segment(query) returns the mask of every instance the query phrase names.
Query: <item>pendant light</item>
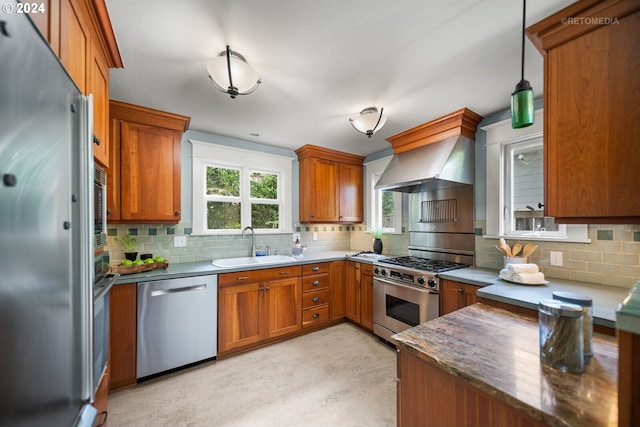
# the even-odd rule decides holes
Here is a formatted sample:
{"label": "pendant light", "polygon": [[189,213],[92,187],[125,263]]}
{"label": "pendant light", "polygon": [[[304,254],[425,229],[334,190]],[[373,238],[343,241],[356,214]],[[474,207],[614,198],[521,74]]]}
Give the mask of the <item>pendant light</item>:
{"label": "pendant light", "polygon": [[239,95],[246,95],[255,91],[261,83],[255,70],[249,65],[244,57],[238,53],[231,50],[227,44],[226,51],[220,52],[219,56],[212,60],[207,65],[207,70],[210,78],[215,87],[221,91],[229,94],[233,100]]}
{"label": "pendant light", "polygon": [[380,111],[375,107],[364,108],[360,113],[360,115],[355,118],[349,120],[354,129],[366,135],[370,138],[376,132],[386,123],[386,116],[383,115],[384,108],[381,107]]}
{"label": "pendant light", "polygon": [[512,126],[515,129],[527,127],[534,123],[534,93],[529,81],[524,79],[525,49],[525,29],[526,7],[526,0],[523,0],[522,38],[521,61],[521,81],[516,85],[514,93],[511,96],[511,104]]}

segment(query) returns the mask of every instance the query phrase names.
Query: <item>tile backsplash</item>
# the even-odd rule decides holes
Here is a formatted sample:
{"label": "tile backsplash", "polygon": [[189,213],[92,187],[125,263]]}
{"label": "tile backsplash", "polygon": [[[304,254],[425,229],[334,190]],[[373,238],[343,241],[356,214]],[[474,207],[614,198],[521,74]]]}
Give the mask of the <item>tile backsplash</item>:
{"label": "tile backsplash", "polygon": [[[539,265],[545,276],[627,288],[631,288],[640,277],[640,225],[589,225],[590,244],[533,241],[539,248],[528,261]],[[138,254],[149,253],[162,256],[172,262],[185,262],[208,261],[215,258],[242,256],[249,256],[251,242],[249,237],[231,236],[192,236],[190,222],[182,222],[174,225],[150,224],[131,225],[113,224],[108,226],[108,245],[113,263],[119,263],[124,257],[122,247],[114,241],[116,236],[121,236],[130,230],[139,241]],[[355,252],[372,250],[373,240],[363,224],[348,225],[332,224],[302,224],[294,231],[300,234],[301,243],[308,246],[308,251],[336,251]],[[502,256],[494,247],[498,240],[484,238],[485,221],[476,221],[476,267],[498,270],[503,266]],[[256,234],[256,247],[264,250],[268,244],[273,253],[290,254],[293,243],[292,234]],[[386,234],[382,236],[384,255],[408,255],[409,236],[406,232],[398,235]],[[551,266],[549,262],[549,251],[561,251],[563,255],[563,267]],[[175,236],[186,236],[187,247],[174,247]],[[511,244],[516,241],[507,241]]]}
{"label": "tile backsplash", "polygon": [[[539,265],[542,272],[548,277],[579,281],[619,287],[631,288],[640,278],[640,242],[636,237],[640,229],[640,225],[589,225],[587,234],[592,243],[568,243],[533,241],[539,248],[528,261]],[[501,269],[503,264],[503,257],[496,249],[497,239],[490,239],[482,237],[481,233],[476,233],[476,266],[491,269]],[[562,251],[563,266],[551,266],[549,260],[551,251]],[[486,223],[482,221],[476,221],[476,228],[484,230]],[[517,240],[506,240],[511,246]],[[520,243],[526,243],[527,239],[520,239]]]}

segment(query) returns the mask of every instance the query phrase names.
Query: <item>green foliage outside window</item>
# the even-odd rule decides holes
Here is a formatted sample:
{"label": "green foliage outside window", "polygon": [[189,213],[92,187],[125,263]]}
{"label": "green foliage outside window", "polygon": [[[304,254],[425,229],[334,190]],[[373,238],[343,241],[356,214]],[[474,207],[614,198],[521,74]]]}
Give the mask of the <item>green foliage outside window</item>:
{"label": "green foliage outside window", "polygon": [[393,192],[389,191],[382,191],[382,228],[388,228],[393,226],[392,223],[393,218],[395,215],[395,197]]}
{"label": "green foliage outside window", "polygon": [[207,167],[206,188],[206,195],[215,195],[239,197],[240,195],[240,171],[236,169],[221,168],[213,167]]}

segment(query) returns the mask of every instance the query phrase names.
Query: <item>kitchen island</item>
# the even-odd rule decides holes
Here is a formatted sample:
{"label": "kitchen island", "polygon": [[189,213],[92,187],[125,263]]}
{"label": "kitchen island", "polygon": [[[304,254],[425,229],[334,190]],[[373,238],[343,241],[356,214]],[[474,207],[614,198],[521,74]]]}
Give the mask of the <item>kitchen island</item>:
{"label": "kitchen island", "polygon": [[398,348],[398,424],[404,427],[417,426],[512,426],[521,425],[544,426],[618,426],[617,372],[618,350],[614,338],[598,334],[593,337],[594,356],[581,375],[566,373],[542,364],[539,360],[538,325],[535,319],[478,303],[394,335],[392,339]]}

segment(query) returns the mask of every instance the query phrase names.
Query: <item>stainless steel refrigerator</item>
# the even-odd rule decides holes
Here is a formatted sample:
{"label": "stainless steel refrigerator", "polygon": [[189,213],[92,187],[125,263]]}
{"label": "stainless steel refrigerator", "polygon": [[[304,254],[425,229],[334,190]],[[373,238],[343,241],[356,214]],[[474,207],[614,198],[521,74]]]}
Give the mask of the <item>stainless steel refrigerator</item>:
{"label": "stainless steel refrigerator", "polygon": [[15,3],[7,2],[14,6],[13,13],[0,13],[0,426],[91,426],[97,413],[90,404],[93,398],[92,359],[93,280],[91,230],[92,206],[91,99],[83,97],[27,16],[15,12]]}

